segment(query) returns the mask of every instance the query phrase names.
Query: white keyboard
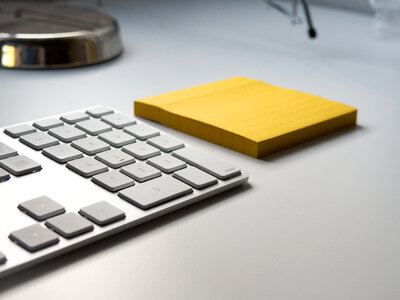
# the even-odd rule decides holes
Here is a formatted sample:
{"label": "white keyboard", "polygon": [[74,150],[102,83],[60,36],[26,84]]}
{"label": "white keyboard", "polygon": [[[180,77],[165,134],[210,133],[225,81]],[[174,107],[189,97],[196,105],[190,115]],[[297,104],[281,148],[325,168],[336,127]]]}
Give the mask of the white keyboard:
{"label": "white keyboard", "polygon": [[248,174],[244,171],[168,135],[149,125],[117,112],[109,107],[98,106],[3,128],[0,134],[0,277],[103,238],[247,182]]}

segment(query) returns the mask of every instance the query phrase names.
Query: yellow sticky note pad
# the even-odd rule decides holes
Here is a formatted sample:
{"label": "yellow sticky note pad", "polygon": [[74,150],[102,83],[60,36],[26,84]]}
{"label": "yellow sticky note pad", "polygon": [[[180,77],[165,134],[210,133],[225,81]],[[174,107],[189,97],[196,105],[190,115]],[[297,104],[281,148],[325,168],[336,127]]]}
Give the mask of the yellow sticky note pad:
{"label": "yellow sticky note pad", "polygon": [[349,106],[312,95],[275,86],[256,80],[240,77],[233,78],[134,101],[135,115],[150,119],[175,129],[254,157],[259,157],[333,131],[342,128],[356,124],[357,109]]}

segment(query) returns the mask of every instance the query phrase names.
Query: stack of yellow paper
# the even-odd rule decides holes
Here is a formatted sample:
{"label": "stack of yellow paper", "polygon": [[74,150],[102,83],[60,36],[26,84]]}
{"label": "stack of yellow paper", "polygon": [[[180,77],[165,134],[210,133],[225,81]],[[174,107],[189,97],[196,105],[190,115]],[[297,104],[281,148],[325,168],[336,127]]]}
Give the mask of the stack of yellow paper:
{"label": "stack of yellow paper", "polygon": [[274,86],[260,81],[239,77],[220,81],[135,101],[135,114],[155,121],[178,130],[243,153],[255,157],[260,157],[264,155],[356,123],[357,110],[349,106],[304,93]]}

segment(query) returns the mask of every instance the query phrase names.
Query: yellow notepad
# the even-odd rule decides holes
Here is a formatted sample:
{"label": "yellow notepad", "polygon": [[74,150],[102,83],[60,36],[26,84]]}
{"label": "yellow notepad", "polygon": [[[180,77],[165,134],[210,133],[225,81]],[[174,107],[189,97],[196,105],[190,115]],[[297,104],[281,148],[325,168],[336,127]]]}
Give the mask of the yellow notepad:
{"label": "yellow notepad", "polygon": [[260,81],[239,77],[233,78],[147,98],[135,101],[134,106],[136,115],[150,119],[170,127],[254,157],[260,157],[267,154],[356,123],[357,112],[356,108],[308,94],[271,85]]}

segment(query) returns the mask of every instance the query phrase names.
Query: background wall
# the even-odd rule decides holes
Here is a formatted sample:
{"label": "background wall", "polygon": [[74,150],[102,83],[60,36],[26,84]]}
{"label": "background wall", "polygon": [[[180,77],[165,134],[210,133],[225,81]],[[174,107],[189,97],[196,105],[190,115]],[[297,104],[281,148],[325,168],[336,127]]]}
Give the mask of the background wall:
{"label": "background wall", "polygon": [[310,4],[311,3],[316,3],[329,6],[356,11],[364,13],[372,13],[372,10],[368,0],[308,0]]}

